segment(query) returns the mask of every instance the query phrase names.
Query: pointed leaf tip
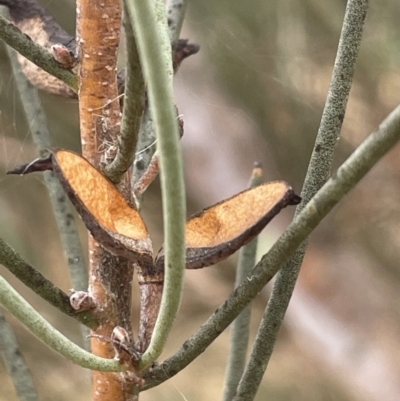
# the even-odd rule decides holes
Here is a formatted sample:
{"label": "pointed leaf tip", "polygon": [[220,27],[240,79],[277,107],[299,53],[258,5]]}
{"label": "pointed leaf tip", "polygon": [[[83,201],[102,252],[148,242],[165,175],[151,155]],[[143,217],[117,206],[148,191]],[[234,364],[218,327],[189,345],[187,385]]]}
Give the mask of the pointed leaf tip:
{"label": "pointed leaf tip", "polygon": [[53,169],[52,158],[51,154],[45,158],[38,158],[29,163],[23,165],[7,172],[6,174],[16,174],[23,175],[31,173],[36,172],[44,171]]}

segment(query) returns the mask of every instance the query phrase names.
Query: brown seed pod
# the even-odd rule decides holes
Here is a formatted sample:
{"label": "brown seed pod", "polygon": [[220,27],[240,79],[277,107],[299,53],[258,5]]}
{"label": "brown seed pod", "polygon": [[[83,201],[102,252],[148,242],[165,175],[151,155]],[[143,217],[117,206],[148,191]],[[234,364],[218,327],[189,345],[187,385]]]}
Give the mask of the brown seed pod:
{"label": "brown seed pod", "polygon": [[[190,269],[200,268],[212,265],[228,257],[256,236],[280,210],[289,205],[295,205],[299,203],[301,198],[297,196],[289,185],[282,181],[275,181],[246,190],[232,197],[206,209],[192,216],[186,223],[186,245],[187,249],[186,262],[186,267]],[[164,263],[164,252],[162,248],[156,258],[156,265]]]}
{"label": "brown seed pod", "polygon": [[121,194],[108,179],[95,168],[84,158],[72,152],[63,150],[54,150],[47,159],[38,159],[33,162],[9,172],[11,174],[25,174],[37,171],[53,170],[93,237],[104,247],[116,255],[122,256],[130,260],[147,265],[152,263],[152,244],[145,224],[137,210],[131,207]]}
{"label": "brown seed pod", "polygon": [[[56,149],[47,159],[38,159],[8,173],[23,174],[50,169],[54,171],[87,227],[97,241],[113,253],[139,263],[140,271],[150,273],[152,280],[159,282],[164,268],[164,251],[162,247],[153,266],[152,257],[152,244],[145,224],[137,210],[130,206],[121,194],[107,178],[96,169],[84,158],[72,152]],[[256,236],[280,210],[289,205],[297,205],[301,199],[286,182],[276,181],[246,190],[226,200],[220,202],[192,216],[186,223],[186,267],[190,269],[200,268],[212,265],[228,257]]]}

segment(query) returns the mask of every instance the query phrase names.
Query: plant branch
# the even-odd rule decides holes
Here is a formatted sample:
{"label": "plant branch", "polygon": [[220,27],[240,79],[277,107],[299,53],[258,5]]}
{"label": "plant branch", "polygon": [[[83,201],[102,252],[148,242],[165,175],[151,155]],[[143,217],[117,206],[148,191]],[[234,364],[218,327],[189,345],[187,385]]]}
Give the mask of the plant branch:
{"label": "plant branch", "polygon": [[81,62],[79,66],[79,104],[82,152],[84,157],[99,170],[104,170],[104,166],[108,164],[113,158],[112,149],[117,147],[117,138],[120,132],[120,110],[116,74],[117,57],[120,29],[120,6],[119,1],[115,0],[100,1],[78,0],[77,5],[77,40],[80,44],[79,49],[79,58]]}
{"label": "plant branch", "polygon": [[[156,142],[157,142],[154,130],[150,109],[148,102],[147,101],[143,114],[142,123],[140,129],[138,139],[137,148],[137,153],[135,157],[133,168],[132,181],[132,187],[134,188],[143,175],[147,170],[153,156],[156,150]],[[140,204],[140,196],[138,200]]]}
{"label": "plant branch", "polygon": [[[121,115],[116,72],[121,20],[120,0],[77,0],[77,39],[80,63],[79,68],[79,100],[80,130],[83,156],[94,166],[101,171],[114,159],[121,127]],[[115,351],[111,344],[101,340],[101,336],[110,337],[115,327],[120,325],[132,339],[131,304],[133,265],[129,260],[111,254],[90,236],[89,241],[89,285],[88,292],[100,322],[95,336],[91,338],[92,353],[107,358],[113,358]],[[124,375],[118,375],[94,372],[93,377],[93,401],[128,399],[130,392]],[[130,189],[124,176],[118,188],[128,201],[130,201]],[[101,195],[93,194],[94,198]]]}
{"label": "plant branch", "polygon": [[123,24],[125,29],[127,61],[124,99],[123,104],[123,112],[121,124],[121,134],[117,153],[115,158],[105,169],[106,175],[114,182],[119,182],[123,175],[132,165],[138,140],[138,136],[142,120],[143,112],[145,105],[145,90],[143,77],[138,53],[130,16],[125,2],[123,2],[124,10]]}
{"label": "plant branch", "polygon": [[43,342],[51,348],[68,359],[82,367],[97,371],[112,372],[124,371],[124,367],[117,361],[98,357],[84,350],[69,340],[54,328],[17,293],[7,282],[3,277],[0,277],[0,303],[16,318],[22,323],[35,335]]}
{"label": "plant branch", "polygon": [[[231,342],[225,378],[225,386],[223,400],[230,401],[233,397],[236,391],[239,382],[244,370],[249,336],[249,328],[251,313],[251,305],[248,305],[237,317],[232,324],[231,329]],[[255,263],[257,248],[258,238],[256,237],[249,243],[241,248],[239,255],[239,259],[236,273],[235,288],[239,286],[250,275]],[[263,183],[263,175],[261,165],[256,162],[250,182],[250,189]]]}
{"label": "plant branch", "polygon": [[368,0],[349,0],[347,6],[343,24],[336,57],[327,98],[323,112],[320,125],[314,147],[306,177],[303,189],[301,195],[303,199],[296,211],[297,214],[330,177],[332,163],[335,151],[340,135],[341,128],[344,120],[347,104],[355,70],[356,63],[361,43],[365,20],[368,8]]}
{"label": "plant branch", "polygon": [[27,366],[21,353],[15,336],[12,327],[9,325],[4,316],[0,308],[0,353],[3,357],[4,362],[11,377],[19,399],[21,401],[37,401],[39,400],[33,381],[32,376]]}
{"label": "plant branch", "polygon": [[295,251],[306,239],[319,223],[332,209],[366,174],[377,162],[400,138],[400,105],[385,120],[376,132],[370,135],[327,182],[297,216],[284,233],[255,267],[252,276],[239,286],[233,293],[201,327],[175,354],[145,376],[146,382],[141,391],[153,387],[172,377],[190,363],[208,347],[263,288]]}
{"label": "plant branch", "polygon": [[91,328],[95,328],[97,326],[97,322],[90,312],[84,312],[78,313],[71,307],[68,295],[54,285],[32,266],[22,259],[20,255],[11,248],[4,240],[0,238],[0,263],[5,266],[8,270],[27,286],[31,289],[38,295],[62,312],[76,319],[83,324]]}
{"label": "plant branch", "polygon": [[[75,290],[87,290],[88,279],[83,252],[76,226],[74,221],[72,208],[58,180],[52,172],[45,172],[44,177],[45,183],[48,190],[56,222],[60,236],[71,278],[72,285]],[[16,51],[8,47],[8,53],[22,105],[28,122],[30,126],[31,135],[41,157],[43,157],[49,148],[51,148],[51,140],[46,117],[36,88],[29,84],[18,60]],[[89,333],[87,327],[81,326],[85,348],[89,349],[89,342],[87,336]]]}
{"label": "plant branch", "polygon": [[[61,239],[70,271],[72,284],[75,290],[83,290],[87,288],[87,273],[84,261],[84,256],[76,227],[74,223],[72,209],[59,182],[56,178],[53,173],[45,172],[45,182],[48,189]],[[18,90],[27,121],[29,122],[31,134],[40,156],[43,157],[52,146],[46,118],[37,90],[33,86],[29,84],[25,76],[17,59],[17,53],[9,47],[8,52]]]}
{"label": "plant branch", "polygon": [[179,38],[184,19],[186,11],[187,5],[187,0],[168,0],[166,5],[168,22],[170,37],[170,41],[173,49],[174,48]]}
{"label": "plant branch", "polygon": [[[156,137],[150,112],[149,103],[147,103],[144,110],[142,124],[140,129],[137,149],[138,153],[135,160],[131,186],[135,187],[138,182],[147,170],[154,154],[156,150],[155,141],[156,143]],[[167,2],[167,13],[170,39],[172,52],[174,53],[173,57],[174,73],[176,73],[180,63],[187,56],[198,52],[200,46],[194,45],[189,45],[185,50],[186,41],[183,41],[184,45],[182,50],[180,50],[178,41],[185,14],[187,4],[187,0],[171,0]],[[182,54],[178,56],[175,50],[179,50]],[[140,204],[142,192],[138,198]]]}
{"label": "plant branch", "polygon": [[23,56],[44,70],[67,84],[77,93],[78,83],[76,75],[69,70],[61,67],[54,58],[52,54],[42,47],[31,40],[28,36],[23,33],[4,17],[0,15],[0,38],[10,46],[20,53]]}
{"label": "plant branch", "polygon": [[[348,0],[341,35],[329,90],[318,133],[301,195],[303,199],[295,213],[298,214],[323,185],[329,177],[336,147],[344,118],[357,60],[368,8],[368,0]],[[280,328],[293,292],[304,256],[307,244],[305,242],[279,273],[262,320],[253,350],[250,359],[240,383],[234,400],[253,400],[268,364]]]}
{"label": "plant branch", "polygon": [[142,369],[152,363],[162,352],[180,304],[183,282],[185,263],[185,250],[184,229],[186,209],[185,204],[185,196],[182,167],[182,161],[177,120],[173,100],[173,91],[172,84],[173,74],[170,42],[168,36],[167,24],[164,5],[161,0],[157,0],[156,4],[151,0],[128,0],[127,4],[131,15],[146,84],[156,133],[158,141],[158,149],[160,153],[161,181],[164,220],[165,256],[165,280],[161,306],[159,314],[150,344],[142,358],[141,363]]}

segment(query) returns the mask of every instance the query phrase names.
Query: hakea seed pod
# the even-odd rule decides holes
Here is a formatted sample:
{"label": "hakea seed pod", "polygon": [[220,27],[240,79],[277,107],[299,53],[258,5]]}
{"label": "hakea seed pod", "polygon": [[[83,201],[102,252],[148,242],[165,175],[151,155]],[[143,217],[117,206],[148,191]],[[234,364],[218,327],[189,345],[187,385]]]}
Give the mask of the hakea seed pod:
{"label": "hakea seed pod", "polygon": [[[38,159],[8,173],[25,174],[36,171],[53,170],[92,235],[100,244],[113,253],[138,263],[144,271],[152,271],[160,273],[163,269],[164,259],[164,249],[160,249],[153,266],[152,253],[152,244],[145,224],[137,210],[130,206],[123,196],[107,178],[82,157],[72,152],[64,150],[54,150],[46,159]],[[260,233],[272,218],[288,205],[297,205],[301,199],[285,181],[274,181],[243,191],[196,214],[187,221],[185,234],[186,240],[186,268],[195,269],[212,265],[228,257]]]}
{"label": "hakea seed pod", "polygon": [[[301,199],[288,184],[282,181],[274,181],[244,191],[214,205],[194,215],[187,221],[185,233],[186,243],[186,268],[195,269],[212,265],[228,257],[260,233],[263,228],[284,208],[289,205],[297,205]],[[156,258],[156,265],[164,263],[164,252],[162,248]]]}
{"label": "hakea seed pod", "polygon": [[152,264],[152,244],[145,224],[137,210],[131,207],[123,196],[111,182],[84,158],[72,152],[59,149],[54,151],[46,158],[36,160],[26,165],[9,172],[9,174],[25,174],[37,171],[53,170],[68,196],[95,240],[111,252],[117,255],[141,264]]}

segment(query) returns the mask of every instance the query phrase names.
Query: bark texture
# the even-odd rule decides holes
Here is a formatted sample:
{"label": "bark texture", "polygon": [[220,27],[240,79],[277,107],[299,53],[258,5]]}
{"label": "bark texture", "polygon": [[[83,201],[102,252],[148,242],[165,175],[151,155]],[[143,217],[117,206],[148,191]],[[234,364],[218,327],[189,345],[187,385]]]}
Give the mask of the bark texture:
{"label": "bark texture", "polygon": [[[79,81],[79,100],[82,148],[83,156],[101,170],[114,157],[120,128],[121,115],[118,94],[116,71],[117,54],[120,34],[121,13],[119,0],[77,0],[77,42],[80,67],[78,71]],[[112,344],[100,337],[110,338],[114,328],[119,325],[132,334],[130,315],[131,285],[133,270],[132,264],[126,260],[112,255],[91,238],[89,242],[89,292],[95,302],[100,324],[95,333],[101,336],[92,338],[92,350],[94,354],[108,358],[113,358],[115,354]],[[131,392],[129,382],[124,374],[94,372],[93,381],[93,401],[123,401],[135,399]]]}

